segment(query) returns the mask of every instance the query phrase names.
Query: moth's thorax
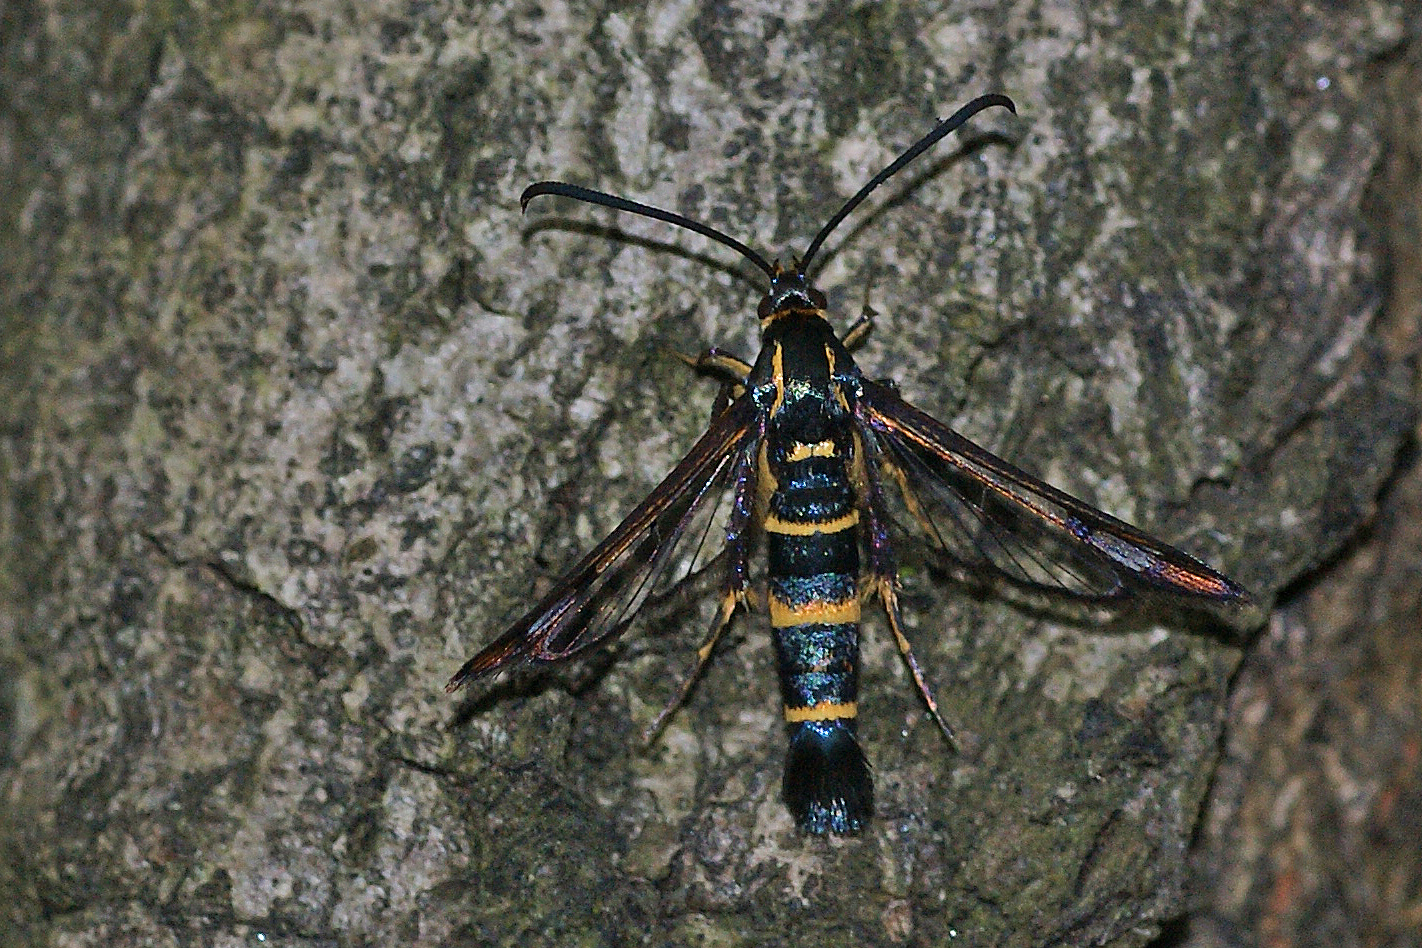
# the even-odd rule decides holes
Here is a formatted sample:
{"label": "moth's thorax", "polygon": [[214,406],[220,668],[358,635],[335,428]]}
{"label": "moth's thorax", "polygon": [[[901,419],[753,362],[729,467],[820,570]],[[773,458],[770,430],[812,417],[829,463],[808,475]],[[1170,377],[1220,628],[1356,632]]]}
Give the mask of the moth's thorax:
{"label": "moth's thorax", "polygon": [[838,433],[847,426],[856,395],[854,383],[858,378],[858,369],[819,308],[783,313],[768,323],[763,333],[761,352],[748,381],[767,413],[767,429],[799,443],[814,443]]}
{"label": "moth's thorax", "polygon": [[791,269],[782,268],[777,263],[768,292],[759,304],[757,314],[763,326],[767,328],[780,318],[816,311],[822,313],[828,304],[824,294],[809,283],[803,271],[797,266]]}

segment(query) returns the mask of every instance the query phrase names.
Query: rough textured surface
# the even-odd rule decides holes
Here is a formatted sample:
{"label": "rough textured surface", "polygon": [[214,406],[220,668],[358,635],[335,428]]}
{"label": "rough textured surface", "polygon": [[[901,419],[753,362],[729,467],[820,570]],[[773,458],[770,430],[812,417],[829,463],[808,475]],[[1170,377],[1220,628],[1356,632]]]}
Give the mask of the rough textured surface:
{"label": "rough textured surface", "polygon": [[[516,196],[533,179],[561,177],[683,210],[775,254],[793,252],[858,184],[955,105],[982,90],[1013,94],[1022,117],[984,116],[967,139],[939,147],[836,236],[821,281],[839,312],[884,312],[861,363],[973,438],[1219,565],[1266,596],[1327,565],[1367,518],[1410,424],[1409,347],[1376,331],[1385,244],[1363,215],[1394,116],[1371,88],[1379,63],[1405,61],[1419,33],[1408,4],[1072,3],[810,5],[654,3],[599,13],[560,4],[271,5],[18,3],[0,11],[0,385],[0,792],[0,928],[9,944],[615,944],[1047,944],[1144,945],[1185,909],[1186,852],[1211,778],[1238,648],[1174,629],[1065,627],[907,578],[919,652],[965,745],[952,755],[930,728],[882,636],[867,649],[865,733],[878,778],[881,818],[862,840],[800,839],[777,799],[781,741],[765,635],[749,622],[656,747],[640,752],[635,737],[669,694],[695,637],[646,637],[544,686],[451,703],[439,685],[540,584],[612,525],[692,441],[713,394],[661,349],[754,348],[754,285],[695,237],[581,208],[547,207],[522,220]],[[1224,943],[1247,918],[1226,908],[1197,937]]]}
{"label": "rough textured surface", "polygon": [[[1422,477],[1415,433],[1368,529],[1319,574],[1299,583],[1242,669],[1230,704],[1230,733],[1196,856],[1199,881],[1196,912],[1183,945],[1198,948],[1252,943],[1347,948],[1408,948],[1422,942],[1422,743]],[[1422,353],[1422,166],[1422,47],[1415,15],[1407,45],[1371,63],[1365,74],[1383,119],[1385,160],[1364,207],[1386,246],[1390,273],[1382,314],[1373,331],[1395,359],[1415,362]]]}

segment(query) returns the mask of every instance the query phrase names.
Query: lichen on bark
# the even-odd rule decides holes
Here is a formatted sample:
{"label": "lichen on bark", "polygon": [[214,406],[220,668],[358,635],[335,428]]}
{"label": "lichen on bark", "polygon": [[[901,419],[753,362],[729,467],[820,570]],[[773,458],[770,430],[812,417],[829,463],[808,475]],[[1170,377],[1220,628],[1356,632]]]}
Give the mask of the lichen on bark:
{"label": "lichen on bark", "polygon": [[310,944],[819,943],[1143,944],[1184,911],[1185,857],[1216,755],[1237,644],[1179,627],[1074,627],[942,589],[906,568],[917,648],[965,745],[954,755],[933,732],[879,628],[868,629],[864,727],[879,781],[880,818],[864,839],[826,843],[796,836],[777,798],[781,738],[762,619],[751,617],[655,748],[636,747],[701,630],[647,636],[543,686],[453,702],[439,688],[457,662],[634,504],[693,440],[714,394],[660,349],[753,348],[755,285],[716,249],[653,225],[562,206],[522,219],[516,197],[529,181],[559,177],[680,210],[785,257],[861,182],[959,102],[988,90],[1012,94],[1021,111],[929,156],[836,235],[821,280],[846,323],[867,301],[882,314],[861,362],[985,446],[1233,572],[1267,597],[1327,559],[1366,519],[1408,424],[1407,377],[1372,332],[1381,269],[1361,211],[1384,141],[1365,70],[1412,34],[1401,3],[1324,11],[1252,4],[882,4],[831,13],[809,6],[483,4],[73,7],[30,1],[7,6],[1,50],[0,318],[4,318],[0,588],[0,776],[10,820],[0,834],[0,925],[13,943],[232,944],[258,936]]}

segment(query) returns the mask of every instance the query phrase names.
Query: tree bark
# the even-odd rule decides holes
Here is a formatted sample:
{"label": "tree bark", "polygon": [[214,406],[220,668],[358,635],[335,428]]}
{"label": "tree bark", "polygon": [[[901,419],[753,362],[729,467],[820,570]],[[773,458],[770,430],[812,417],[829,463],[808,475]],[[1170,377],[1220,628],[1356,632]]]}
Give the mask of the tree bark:
{"label": "tree bark", "polygon": [[[1295,583],[1261,641],[1242,667],[1231,698],[1228,739],[1195,856],[1198,906],[1182,945],[1193,947],[1250,944],[1411,947],[1422,937],[1422,863],[1416,843],[1422,816],[1422,653],[1418,633],[1422,604],[1417,580],[1422,549],[1422,472],[1416,461],[1416,429],[1366,529],[1332,561]],[[1406,25],[1407,42],[1384,57],[1373,57],[1364,74],[1383,141],[1382,158],[1363,208],[1366,223],[1378,236],[1387,275],[1380,317],[1371,330],[1392,362],[1416,361],[1422,341],[1422,266],[1416,237],[1422,225],[1422,103],[1416,93],[1422,73],[1416,14]]]}
{"label": "tree bark", "polygon": [[[1020,117],[985,114],[892,182],[831,239],[820,280],[843,327],[868,303],[881,313],[860,365],[993,451],[1224,569],[1268,600],[1288,589],[1246,675],[1310,689],[1288,644],[1325,621],[1312,604],[1349,581],[1346,551],[1373,512],[1415,418],[1416,295],[1388,280],[1418,192],[1401,155],[1419,26],[1410,4],[891,4],[825,8],[657,3],[615,9],[509,4],[84,5],[21,1],[0,13],[0,296],[4,333],[0,533],[0,777],[8,818],[0,831],[0,944],[233,944],[260,936],[300,944],[842,944],[1143,945],[1160,936],[1217,945],[1266,920],[1226,895],[1239,873],[1278,893],[1273,867],[1228,854],[1231,817],[1291,778],[1288,769],[1247,766],[1288,728],[1236,727],[1196,867],[1206,885],[1190,925],[1187,857],[1220,751],[1235,676],[1244,643],[1168,616],[1095,628],[967,594],[905,564],[911,636],[963,747],[954,754],[933,730],[882,628],[866,629],[863,736],[875,766],[879,816],[864,837],[830,842],[797,836],[777,796],[783,738],[762,614],[743,620],[664,737],[645,751],[636,740],[689,665],[702,625],[655,627],[548,679],[446,698],[448,673],[633,506],[693,442],[716,392],[664,352],[720,345],[753,357],[759,288],[736,259],[685,231],[546,200],[521,217],[517,195],[533,180],[565,179],[686,213],[787,260],[860,184],[962,101],[989,90],[1014,96]],[[1417,764],[1404,744],[1370,799],[1418,813]],[[1416,602],[1397,581],[1371,586],[1387,607],[1348,621],[1399,629]],[[1375,665],[1322,632],[1324,653],[1365,678]],[[1382,912],[1403,896],[1350,902],[1341,911]],[[1415,569],[1419,552],[1392,533],[1392,556]]]}

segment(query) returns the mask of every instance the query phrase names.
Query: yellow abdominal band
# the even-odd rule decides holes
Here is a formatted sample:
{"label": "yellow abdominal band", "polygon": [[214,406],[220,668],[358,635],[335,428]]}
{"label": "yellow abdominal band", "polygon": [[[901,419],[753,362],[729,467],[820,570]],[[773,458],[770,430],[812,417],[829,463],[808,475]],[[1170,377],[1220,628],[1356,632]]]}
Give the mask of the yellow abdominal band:
{"label": "yellow abdominal band", "polygon": [[853,718],[857,717],[857,703],[853,702],[843,703],[827,702],[811,706],[794,708],[786,706],[784,710],[784,718],[789,723],[798,723],[810,721],[820,721]]}
{"label": "yellow abdominal band", "polygon": [[861,616],[861,605],[857,595],[839,601],[814,600],[799,604],[791,604],[780,599],[772,589],[769,599],[769,608],[772,628],[783,628],[811,623],[838,624],[857,623]]}
{"label": "yellow abdominal band", "polygon": [[768,532],[786,535],[806,536],[816,534],[827,534],[840,532],[859,523],[859,514],[857,509],[853,509],[844,515],[829,521],[793,521],[785,520],[773,514],[768,514],[764,521],[764,529]]}

